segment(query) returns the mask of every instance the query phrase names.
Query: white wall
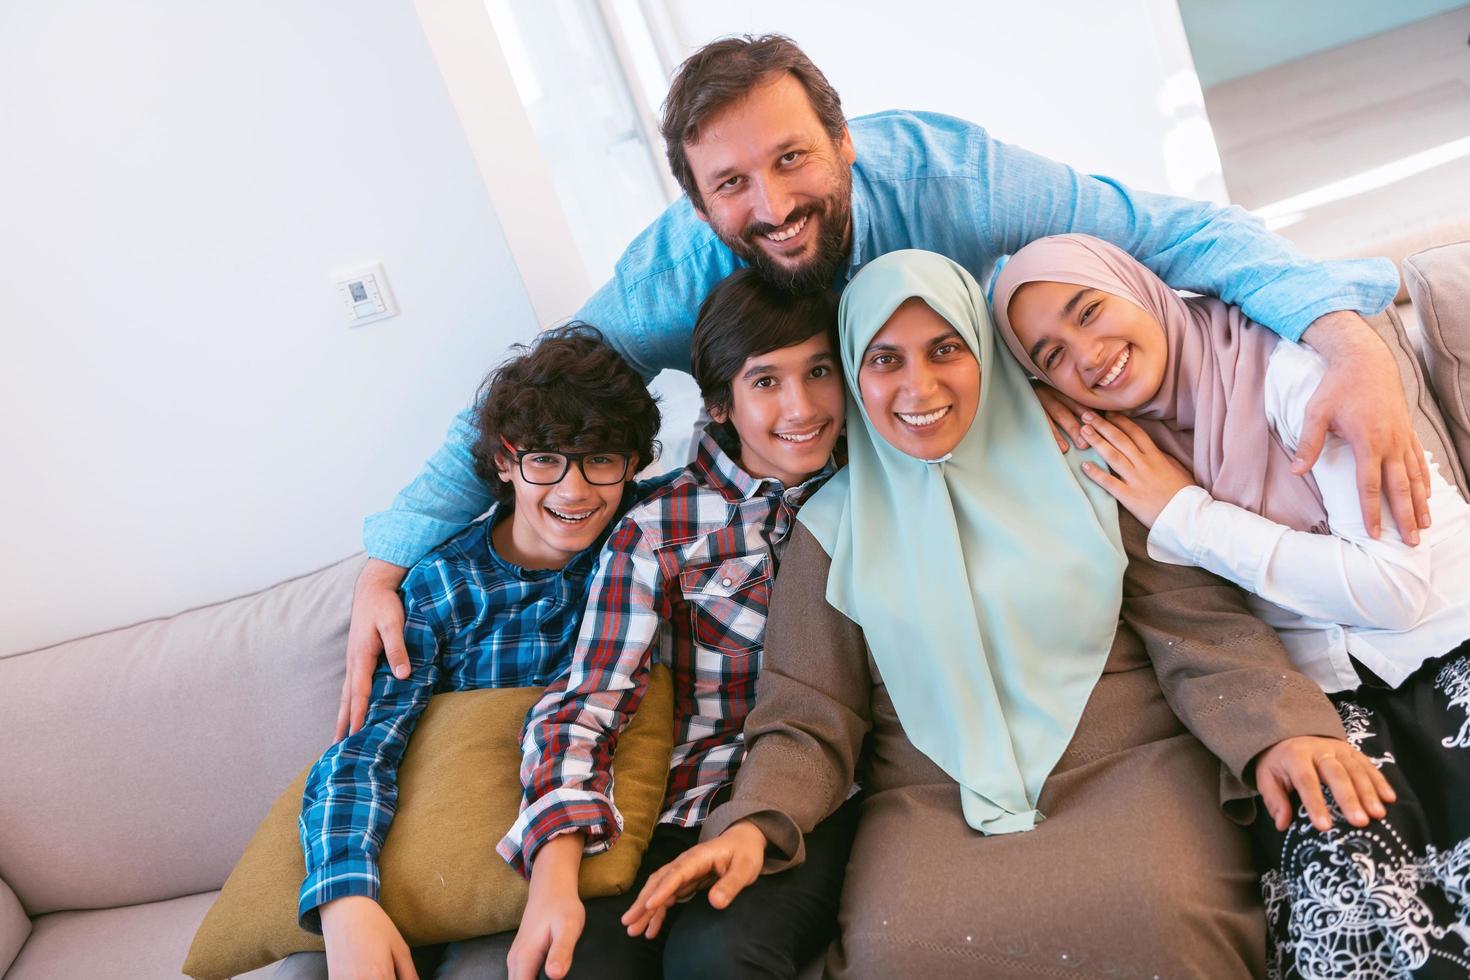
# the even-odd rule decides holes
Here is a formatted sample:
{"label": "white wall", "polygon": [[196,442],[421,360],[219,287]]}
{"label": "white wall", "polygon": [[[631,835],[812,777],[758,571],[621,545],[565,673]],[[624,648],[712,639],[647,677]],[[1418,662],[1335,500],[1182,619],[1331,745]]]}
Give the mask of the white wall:
{"label": "white wall", "polygon": [[1178,12],[1173,0],[1043,0],[1033,3],[962,0],[859,0],[794,3],[789,0],[750,0],[738,5],[691,0],[664,0],[685,53],[721,34],[772,32],[789,34],[804,48],[841,94],[848,116],[892,108],[929,109],[967,118],[986,127],[994,135],[1090,172],[1107,174],[1146,189],[1224,200],[1225,189]]}
{"label": "white wall", "polygon": [[[384,506],[438,444],[448,422],[507,343],[534,333],[534,318],[412,4],[391,0],[93,3],[76,0],[6,0],[0,9],[0,561],[0,654],[227,597],[327,563],[359,548],[361,516]],[[327,276],[362,259],[382,259],[403,312],[396,318],[349,330]]]}

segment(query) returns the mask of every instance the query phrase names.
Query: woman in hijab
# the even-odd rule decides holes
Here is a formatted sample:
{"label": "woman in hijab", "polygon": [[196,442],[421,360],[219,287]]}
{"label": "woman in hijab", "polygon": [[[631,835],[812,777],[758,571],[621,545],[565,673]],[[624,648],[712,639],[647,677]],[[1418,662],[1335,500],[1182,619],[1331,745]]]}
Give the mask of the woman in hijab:
{"label": "woman in hijab", "polygon": [[1312,470],[1298,474],[1292,466],[1311,398],[1324,372],[1320,357],[1251,323],[1239,310],[1211,297],[1182,298],[1124,251],[1090,236],[1069,235],[1039,240],[1018,252],[996,279],[995,308],[1003,337],[1028,371],[1093,412],[1086,434],[1111,470],[1088,472],[1148,528],[1148,552],[1161,561],[1203,567],[1247,589],[1254,612],[1277,629],[1296,667],[1332,696],[1353,743],[1368,753],[1397,800],[1383,819],[1364,829],[1334,818],[1316,824],[1278,799],[1253,824],[1268,869],[1263,881],[1275,974],[1286,977],[1470,976],[1470,604],[1470,508],[1430,461],[1432,524],[1416,547],[1400,540],[1390,521],[1381,540],[1365,531],[1350,448],[1332,434]]}
{"label": "woman in hijab", "polygon": [[[903,250],[870,262],[843,293],[839,342],[849,388],[849,466],[803,507],[773,597],[757,703],[745,726],[748,749],[731,800],[707,821],[703,844],[655,875],[625,919],[631,931],[656,931],[666,904],[714,878],[709,901],[721,908],[753,877],[802,861],[800,838],[861,786],[864,804],[842,898],[842,937],[827,967],[838,976],[1250,976],[1263,970],[1264,930],[1248,842],[1220,805],[1250,800],[1245,773],[1315,787],[1312,754],[1356,757],[1327,698],[1293,669],[1272,630],[1248,614],[1236,591],[1199,570],[1162,569],[1144,556],[1142,530],[1081,474],[1075,454],[1059,455],[1022,369],[997,349],[983,298],[968,272],[935,253]],[[1333,785],[1358,806],[1350,780]]]}

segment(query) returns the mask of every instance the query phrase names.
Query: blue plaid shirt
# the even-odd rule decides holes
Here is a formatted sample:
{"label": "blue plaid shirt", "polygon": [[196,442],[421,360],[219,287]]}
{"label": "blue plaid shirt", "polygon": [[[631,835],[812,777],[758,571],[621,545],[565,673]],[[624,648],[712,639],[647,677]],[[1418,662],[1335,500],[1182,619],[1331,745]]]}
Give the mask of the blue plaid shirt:
{"label": "blue plaid shirt", "polygon": [[[401,587],[405,610],[405,645],[413,667],[408,680],[397,680],[383,661],[376,672],[364,727],[329,748],[313,767],[307,779],[299,825],[308,870],[299,894],[298,913],[302,928],[320,932],[319,906],[350,894],[379,897],[377,857],[396,809],[396,772],[416,723],[433,693],[487,688],[548,685],[566,670],[582,618],[589,580],[606,534],[560,569],[529,571],[496,554],[490,532],[498,518],[511,515],[505,504],[432,552],[412,568]],[[639,485],[624,496],[623,510],[667,479]]]}

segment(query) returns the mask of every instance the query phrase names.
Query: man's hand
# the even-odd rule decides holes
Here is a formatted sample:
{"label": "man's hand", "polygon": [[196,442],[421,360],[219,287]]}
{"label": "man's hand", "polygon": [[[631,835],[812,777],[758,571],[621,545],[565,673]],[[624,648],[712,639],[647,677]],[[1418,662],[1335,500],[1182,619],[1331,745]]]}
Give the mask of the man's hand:
{"label": "man's hand", "polygon": [[1059,450],[1064,453],[1068,451],[1068,437],[1078,449],[1085,449],[1090,446],[1083,432],[1080,417],[1085,409],[1079,403],[1038,381],[1033,380],[1032,387],[1051,423],[1053,435],[1057,442]]}
{"label": "man's hand", "polygon": [[1084,473],[1113,496],[1146,527],[1151,528],[1164,508],[1180,490],[1194,483],[1192,474],[1170,455],[1158,449],[1146,432],[1130,418],[1112,413],[1101,415],[1086,410],[1082,416],[1084,424],[1082,431],[1111,469],[1111,474],[1090,462],[1083,463]]}
{"label": "man's hand", "polygon": [[401,680],[409,676],[411,669],[404,643],[404,607],[397,590],[408,569],[376,559],[369,559],[355,584],[347,647],[346,667],[334,739],[339,741],[348,734],[357,732],[364,723],[378,659],[385,651],[394,675]]}
{"label": "man's hand", "polygon": [[1352,826],[1366,827],[1370,817],[1382,819],[1386,813],[1384,802],[1394,802],[1396,795],[1386,779],[1360,751],[1347,742],[1339,739],[1313,736],[1299,736],[1282,740],[1261,754],[1256,763],[1254,775],[1257,789],[1278,831],[1284,831],[1291,821],[1293,810],[1290,799],[1293,789],[1298,794],[1314,827],[1322,833],[1332,828],[1332,817],[1321,789],[1324,782],[1331,791],[1338,808]]}
{"label": "man's hand", "polygon": [[571,967],[575,947],[585,925],[585,909],[578,895],[577,879],[585,838],[583,833],[570,833],[555,837],[542,846],[534,859],[528,902],[517,933],[507,957],[508,980],[536,980],[544,966],[547,976],[555,980],[565,977]]}
{"label": "man's hand", "polygon": [[1422,446],[1413,430],[1411,416],[1392,355],[1373,329],[1357,313],[1342,311],[1318,318],[1301,338],[1325,357],[1329,368],[1308,405],[1293,471],[1300,475],[1308,472],[1319,456],[1329,429],[1351,445],[1356,463],[1360,501],[1366,530],[1376,539],[1381,533],[1381,499],[1385,496],[1402,539],[1412,546],[1419,543],[1419,529],[1431,526],[1427,500],[1430,477]]}
{"label": "man's hand", "polygon": [[621,920],[631,936],[656,937],[672,905],[713,881],[709,897],[710,904],[717,909],[725,909],[742,890],[758,879],[764,862],[767,839],[755,824],[746,819],[733,824],[715,839],[696,845],[650,876],[640,894]]}
{"label": "man's hand", "polygon": [[409,949],[393,922],[377,902],[365,896],[348,896],[325,903],[320,909],[330,980],[418,980]]}

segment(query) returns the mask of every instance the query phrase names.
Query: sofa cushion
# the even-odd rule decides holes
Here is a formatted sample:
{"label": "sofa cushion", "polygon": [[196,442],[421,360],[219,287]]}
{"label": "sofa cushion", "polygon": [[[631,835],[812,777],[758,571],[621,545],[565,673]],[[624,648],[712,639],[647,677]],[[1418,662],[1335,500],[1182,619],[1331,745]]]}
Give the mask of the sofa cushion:
{"label": "sofa cushion", "polygon": [[1465,472],[1462,465],[1462,455],[1451,437],[1451,432],[1436,397],[1437,391],[1428,384],[1418,355],[1395,308],[1390,306],[1385,312],[1368,320],[1391,350],[1399,369],[1400,379],[1413,416],[1414,427],[1424,449],[1430,452],[1444,478],[1462,490],[1466,488]]}
{"label": "sofa cushion", "polygon": [[[131,980],[178,977],[179,966],[197,923],[217,894],[213,892],[160,902],[113,909],[54,913],[37,918],[30,938],[4,980],[56,980],[60,978],[86,978],[90,980]],[[239,976],[240,980],[264,980],[275,971],[273,967]]]}
{"label": "sofa cushion", "polygon": [[1425,357],[1429,373],[1462,464],[1470,467],[1470,240],[1424,250],[1409,257],[1404,264],[1405,282],[1420,319],[1425,339]]}
{"label": "sofa cushion", "polygon": [[30,921],[13,892],[4,882],[0,880],[0,977],[4,976],[7,969],[27,939],[32,927]]}
{"label": "sofa cushion", "polygon": [[[359,556],[267,590],[172,617],[0,659],[0,873],[29,913],[132,905],[218,890],[280,788],[330,743],[339,699],[352,585],[363,559]],[[169,968],[176,973],[188,937]]]}
{"label": "sofa cushion", "polygon": [[[519,734],[527,711],[543,693],[541,687],[463,691],[434,696],[414,731],[400,769],[398,809],[384,841],[380,862],[381,902],[411,947],[464,939],[516,928],[526,901],[527,883],[494,852],[495,845],[516,819],[521,799]],[[297,895],[306,871],[297,826],[306,772],[275,803],[200,928],[183,969],[190,976],[216,980],[270,963],[294,952],[323,949],[322,939],[297,926]],[[613,762],[616,801],[625,824],[615,846],[582,862],[579,884],[583,898],[617,894],[631,887],[661,810],[673,746],[673,686],[667,667],[655,665],[645,697],[617,744]]]}

